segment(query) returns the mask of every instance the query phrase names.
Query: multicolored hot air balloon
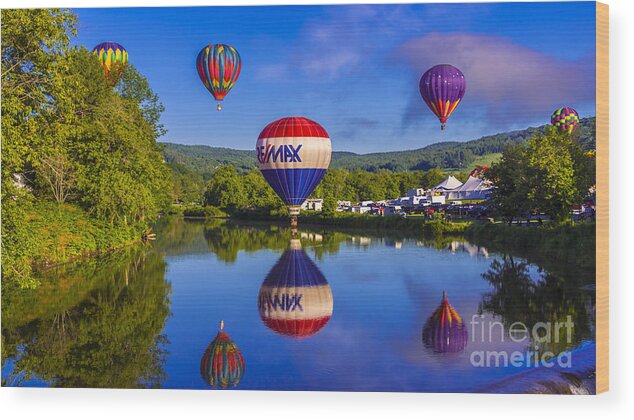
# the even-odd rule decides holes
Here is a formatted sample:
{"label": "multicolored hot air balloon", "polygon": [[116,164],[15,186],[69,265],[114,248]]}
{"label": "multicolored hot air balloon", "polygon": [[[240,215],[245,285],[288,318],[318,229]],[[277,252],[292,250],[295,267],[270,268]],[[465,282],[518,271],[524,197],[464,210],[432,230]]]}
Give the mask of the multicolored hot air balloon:
{"label": "multicolored hot air balloon", "polygon": [[300,207],[313,191],[325,174],[331,161],[331,141],[325,129],[317,123],[304,117],[287,117],[275,121],[267,125],[259,135],[256,145],[256,163],[266,180],[282,200],[289,208],[289,212],[292,218],[292,224],[296,224],[296,217],[299,213]]}
{"label": "multicolored hot air balloon", "polygon": [[419,88],[421,96],[433,113],[437,116],[441,123],[441,129],[444,130],[446,121],[459,104],[463,97],[466,89],[466,81],[463,73],[454,66],[446,64],[437,65],[427,70],[420,79]]}
{"label": "multicolored hot air balloon", "polygon": [[98,58],[104,68],[106,79],[109,85],[112,86],[116,85],[122,76],[124,70],[128,63],[128,53],[123,46],[114,42],[104,42],[94,47],[93,52]]}
{"label": "multicolored hot air balloon", "polygon": [[241,353],[236,345],[231,339],[228,334],[224,332],[224,321],[220,322],[220,330],[215,338],[209,345],[205,351],[201,360],[200,370],[203,380],[208,384],[215,388],[223,388],[236,387],[243,377],[245,370],[245,364]]}
{"label": "multicolored hot air balloon", "polygon": [[[202,49],[197,57],[196,64],[198,75],[205,86],[218,102],[222,101],[238,79],[241,69],[241,59],[239,54],[235,48],[229,45],[223,44],[210,44]],[[216,109],[219,111],[223,108],[219,102]]]}
{"label": "multicolored hot air balloon", "polygon": [[577,112],[573,108],[567,107],[563,107],[554,111],[551,117],[551,124],[561,133],[566,133],[571,134],[578,128],[579,124],[579,117]]}
{"label": "multicolored hot air balloon", "polygon": [[304,338],[314,335],[328,323],[333,313],[333,296],[329,285],[320,270],[302,249],[300,239],[291,239],[289,247],[273,267],[265,279],[260,289],[258,297],[258,309],[262,320],[267,327],[279,334],[296,338]]}
{"label": "multicolored hot air balloon", "polygon": [[439,353],[456,352],[464,350],[466,346],[468,335],[467,330],[461,317],[449,303],[446,292],[443,292],[441,304],[427,321],[423,330],[423,342],[426,347],[430,348]]}

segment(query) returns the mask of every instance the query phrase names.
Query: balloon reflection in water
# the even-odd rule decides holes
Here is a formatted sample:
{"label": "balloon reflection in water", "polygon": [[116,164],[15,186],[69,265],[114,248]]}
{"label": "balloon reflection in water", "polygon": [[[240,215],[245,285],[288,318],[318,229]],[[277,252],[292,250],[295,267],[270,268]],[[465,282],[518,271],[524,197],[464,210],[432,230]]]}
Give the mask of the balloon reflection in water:
{"label": "balloon reflection in water", "polygon": [[260,289],[258,299],[258,307],[261,318],[265,325],[277,333],[297,338],[301,338],[314,335],[326,325],[330,319],[333,311],[333,298],[331,290],[325,278],[316,265],[301,248],[301,242],[297,239],[291,239],[289,247],[270,271]]}
{"label": "balloon reflection in water", "polygon": [[242,355],[235,343],[231,339],[228,334],[223,331],[225,321],[221,321],[220,326],[220,330],[215,338],[206,349],[201,360],[200,370],[204,381],[212,386],[216,388],[223,388],[236,387],[244,375],[245,365]]}
{"label": "balloon reflection in water", "polygon": [[458,352],[465,349],[468,335],[467,330],[461,317],[449,303],[446,292],[443,292],[443,296],[441,304],[427,321],[423,330],[423,341],[426,347],[430,348],[439,353],[454,352]]}

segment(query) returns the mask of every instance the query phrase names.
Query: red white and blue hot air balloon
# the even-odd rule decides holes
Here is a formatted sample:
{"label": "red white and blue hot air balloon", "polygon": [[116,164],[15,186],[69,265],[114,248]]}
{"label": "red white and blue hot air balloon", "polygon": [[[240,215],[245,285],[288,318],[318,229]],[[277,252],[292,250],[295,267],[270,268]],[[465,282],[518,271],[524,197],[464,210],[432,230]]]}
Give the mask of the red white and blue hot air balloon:
{"label": "red white and blue hot air balloon", "polygon": [[310,195],[321,180],[328,169],[331,159],[331,141],[326,131],[320,124],[303,117],[287,117],[275,121],[267,125],[259,135],[256,145],[256,162],[264,177],[269,184],[287,206],[292,217],[298,216],[302,204]]}
{"label": "red white and blue hot air balloon", "polygon": [[197,71],[201,81],[218,102],[217,107],[218,112],[222,109],[221,102],[237,81],[241,71],[241,59],[239,54],[235,48],[229,45],[223,44],[210,44],[202,49],[197,56],[196,65]]}
{"label": "red white and blue hot air balloon", "polygon": [[239,349],[224,330],[224,321],[220,322],[220,330],[213,341],[209,345],[205,351],[201,360],[200,368],[201,376],[205,382],[215,388],[223,388],[236,387],[243,377],[245,370],[245,365],[243,357]]}
{"label": "red white and blue hot air balloon", "polygon": [[464,350],[466,346],[468,335],[466,327],[462,319],[455,309],[449,303],[446,292],[443,292],[441,304],[427,321],[423,330],[423,342],[426,347],[430,348],[439,353],[458,352]]}
{"label": "red white and blue hot air balloon", "polygon": [[430,109],[438,118],[441,123],[441,129],[444,129],[448,118],[456,108],[464,96],[466,88],[466,81],[463,73],[457,68],[448,64],[441,64],[428,69],[423,75],[420,80],[419,87],[420,93],[424,101]]}
{"label": "red white and blue hot air balloon", "polygon": [[258,297],[258,309],[263,323],[269,328],[279,334],[296,338],[304,338],[314,335],[328,323],[333,313],[333,298],[331,289],[321,271],[302,249],[299,239],[292,239],[288,248],[268,274],[260,289]]}

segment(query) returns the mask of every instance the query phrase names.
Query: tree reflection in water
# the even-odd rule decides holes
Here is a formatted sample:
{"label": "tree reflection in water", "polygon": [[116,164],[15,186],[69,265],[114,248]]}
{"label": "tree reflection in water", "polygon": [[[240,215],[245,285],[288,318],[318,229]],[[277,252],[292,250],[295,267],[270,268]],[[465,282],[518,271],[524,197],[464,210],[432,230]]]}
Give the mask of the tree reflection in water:
{"label": "tree reflection in water", "polygon": [[[262,223],[246,223],[236,224],[231,222],[206,225],[204,229],[204,236],[207,241],[210,250],[222,261],[228,263],[235,263],[239,252],[255,252],[265,249],[276,251],[282,251],[286,250],[291,233],[291,229],[286,226],[281,226]],[[326,254],[336,254],[339,250],[341,243],[346,241],[351,236],[338,232],[330,231],[326,234],[299,232],[303,245],[310,247],[315,257],[319,260]]]}
{"label": "tree reflection in water", "polygon": [[46,271],[40,287],[34,290],[3,290],[2,333],[3,343],[3,367],[11,360],[14,369],[3,379],[3,385],[18,385],[24,380],[39,379],[57,387],[96,387],[119,388],[160,387],[166,376],[163,370],[166,338],[161,332],[169,314],[169,296],[171,288],[164,278],[165,264],[161,255],[142,249],[135,249],[80,264]]}
{"label": "tree reflection in water", "polygon": [[[492,262],[488,271],[481,276],[491,284],[493,290],[483,296],[480,306],[480,313],[487,312],[500,317],[507,330],[516,322],[523,322],[531,332],[536,323],[547,323],[554,328],[556,322],[563,326],[570,315],[573,325],[571,337],[567,337],[565,330],[562,326],[559,342],[555,342],[553,333],[551,342],[537,342],[531,334],[531,350],[535,350],[539,353],[551,352],[556,355],[578,345],[583,341],[594,339],[594,289],[577,277],[566,277],[550,272],[539,270],[535,273],[531,273],[529,264],[523,260],[507,255]],[[545,334],[541,329],[539,335]]]}

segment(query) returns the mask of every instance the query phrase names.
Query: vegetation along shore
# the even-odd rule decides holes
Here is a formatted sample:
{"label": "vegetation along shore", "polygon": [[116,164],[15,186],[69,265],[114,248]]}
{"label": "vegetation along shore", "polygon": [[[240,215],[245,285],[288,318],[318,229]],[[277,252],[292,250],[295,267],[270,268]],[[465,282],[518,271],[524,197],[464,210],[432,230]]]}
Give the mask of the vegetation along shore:
{"label": "vegetation along shore", "polygon": [[[164,107],[144,76],[130,64],[123,70],[121,80],[114,88],[104,81],[102,67],[89,50],[72,44],[78,22],[74,13],[60,9],[2,11],[2,51],[3,83],[2,120],[2,283],[36,288],[35,271],[139,243],[160,216],[175,213],[192,218],[227,218],[288,222],[288,209],[255,167],[255,152],[157,142],[165,131],[159,120]],[[340,228],[386,229],[415,234],[462,235],[500,247],[521,247],[523,241],[542,243],[544,252],[561,253],[573,243],[589,248],[594,239],[593,224],[580,225],[571,222],[571,208],[587,200],[594,183],[594,159],[587,151],[594,149],[594,117],[582,119],[574,136],[561,134],[546,126],[488,136],[465,142],[445,142],[414,150],[360,155],[347,152],[333,152],[331,166],[310,197],[321,200],[320,211],[303,211],[299,223]],[[473,168],[489,168],[479,175],[495,186],[478,217],[450,214],[443,207],[432,214],[427,209],[396,215],[358,214],[340,211],[346,202],[348,209],[367,201],[388,203],[418,189],[430,191],[449,176],[466,183]],[[526,230],[513,225],[530,214],[546,214],[550,220],[542,226]]]}

